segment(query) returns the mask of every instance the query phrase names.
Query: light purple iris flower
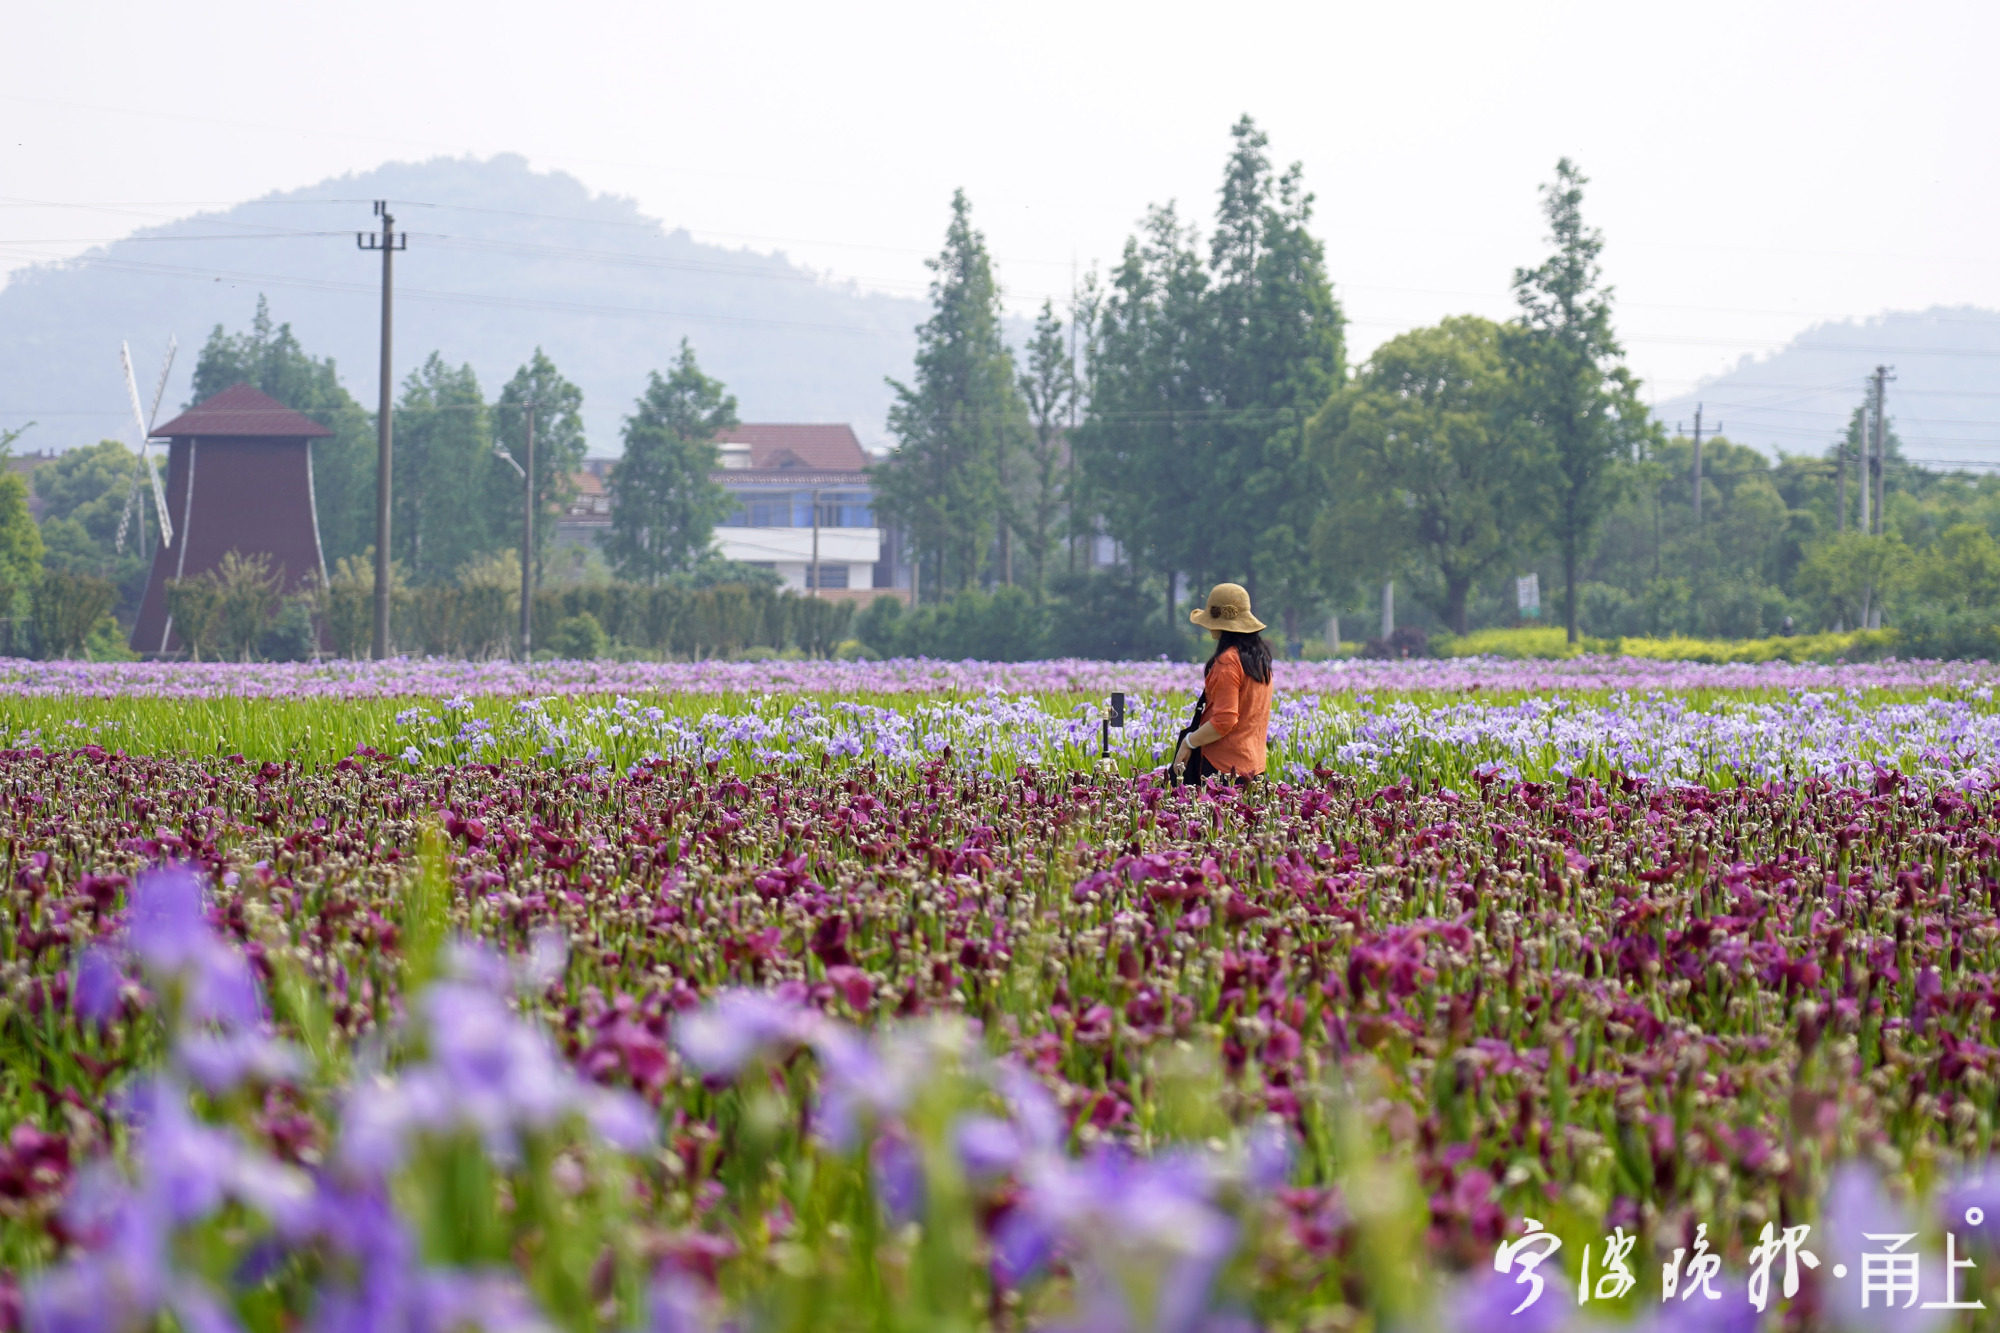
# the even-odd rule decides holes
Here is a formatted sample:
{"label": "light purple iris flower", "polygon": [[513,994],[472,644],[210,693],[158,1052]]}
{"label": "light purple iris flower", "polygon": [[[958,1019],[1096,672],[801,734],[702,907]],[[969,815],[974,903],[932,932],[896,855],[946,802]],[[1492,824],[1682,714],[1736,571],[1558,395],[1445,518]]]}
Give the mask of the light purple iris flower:
{"label": "light purple iris flower", "polygon": [[1079,1299],[1090,1328],[1129,1329],[1136,1333],[1198,1333],[1213,1314],[1213,1286],[1238,1237],[1237,1223],[1208,1197],[1213,1175],[1200,1161],[1176,1153],[1147,1161],[1108,1147],[1076,1162],[1053,1156],[1034,1159],[1026,1171],[1021,1202],[1004,1218],[994,1237],[996,1277],[1016,1285],[1044,1266],[1059,1249],[1069,1257],[1079,1277]]}
{"label": "light purple iris flower", "polygon": [[953,1136],[955,1149],[966,1175],[975,1181],[982,1181],[1005,1175],[1019,1165],[1025,1153],[1020,1133],[1013,1124],[997,1117],[976,1114],[962,1117],[955,1126]]}
{"label": "light purple iris flower", "polygon": [[632,1094],[584,1082],[541,1030],[514,1012],[505,996],[513,974],[480,966],[481,949],[454,949],[455,965],[474,979],[436,982],[417,999],[429,1059],[402,1070],[396,1079],[361,1082],[350,1091],[343,1113],[338,1158],[348,1168],[376,1178],[399,1165],[417,1135],[468,1132],[479,1138],[489,1155],[501,1163],[519,1160],[522,1136],[550,1131],[574,1116],[605,1142],[624,1151],[640,1151],[652,1143],[656,1128],[654,1113]]}
{"label": "light purple iris flower", "polygon": [[[1908,1207],[1888,1193],[1875,1169],[1859,1162],[1847,1162],[1834,1169],[1820,1212],[1821,1222],[1807,1242],[1821,1260],[1828,1327],[1848,1333],[1942,1333],[1951,1320],[1947,1310],[1902,1307],[1902,1298],[1886,1305],[1882,1296],[1874,1296],[1868,1309],[1862,1309],[1862,1278],[1865,1254],[1891,1252],[1894,1239],[1869,1239],[1919,1233],[1922,1228]],[[1945,1279],[1941,1251],[1934,1251],[1920,1234],[1900,1246],[1901,1252],[1919,1254],[1919,1288],[1926,1293],[1941,1293]],[[1845,1266],[1845,1279],[1830,1277],[1834,1265]],[[1941,1295],[1926,1295],[1924,1299],[1942,1299]]]}
{"label": "light purple iris flower", "polygon": [[1460,1284],[1448,1298],[1449,1321],[1446,1326],[1456,1333],[1503,1329],[1506,1333],[1554,1333],[1569,1326],[1576,1308],[1575,1299],[1566,1283],[1556,1274],[1542,1274],[1546,1285],[1539,1299],[1518,1314],[1514,1314],[1528,1290],[1514,1273],[1497,1273],[1489,1270]]}
{"label": "light purple iris flower", "polygon": [[63,1208],[66,1225],[85,1240],[84,1251],[28,1287],[23,1303],[27,1326],[36,1333],[147,1327],[161,1313],[171,1313],[184,1329],[221,1331],[237,1327],[213,1293],[175,1266],[170,1243],[177,1229],[205,1220],[231,1201],[264,1216],[280,1231],[300,1226],[312,1207],[312,1191],[302,1174],[256,1152],[229,1131],[202,1124],[189,1115],[184,1091],[172,1084],[144,1084],[131,1100],[138,1114],[134,1151],[137,1178],[129,1184],[105,1163],[82,1175]]}
{"label": "light purple iris flower", "polygon": [[121,958],[129,958],[155,987],[175,997],[178,1008],[172,1019],[182,1027],[212,1023],[233,1029],[255,1027],[264,1015],[255,978],[244,955],[216,936],[207,921],[202,882],[196,870],[175,864],[140,874],[131,889],[127,919],[111,948],[94,945],[85,949],[78,961],[75,1002],[79,1015],[101,1024],[116,1016],[124,979]]}
{"label": "light purple iris flower", "polygon": [[709,1077],[736,1079],[748,1064],[810,1040],[818,1015],[759,991],[735,990],[720,995],[707,1007],[683,1018],[676,1024],[674,1043],[688,1063]]}

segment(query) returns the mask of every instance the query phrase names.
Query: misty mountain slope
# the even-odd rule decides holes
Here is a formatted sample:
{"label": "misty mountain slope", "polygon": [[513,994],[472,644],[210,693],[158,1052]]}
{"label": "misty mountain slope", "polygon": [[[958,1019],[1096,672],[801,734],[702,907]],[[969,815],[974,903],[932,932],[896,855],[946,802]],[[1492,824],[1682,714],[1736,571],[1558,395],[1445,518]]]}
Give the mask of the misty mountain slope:
{"label": "misty mountain slope", "polygon": [[1678,424],[1691,429],[1696,402],[1703,404],[1705,430],[1720,420],[1727,438],[1774,453],[1821,454],[1846,428],[1852,411],[1863,399],[1866,379],[1878,364],[1894,368],[1886,396],[1888,416],[1908,458],[1946,467],[2000,464],[2000,313],[1971,307],[1938,307],[1815,326],[1775,353],[1742,363],[1691,393],[1658,403],[1654,415],[1671,430]]}
{"label": "misty mountain slope", "polygon": [[144,392],[149,393],[169,334],[182,344],[165,410],[185,402],[195,354],[217,322],[234,331],[247,327],[260,292],[313,355],[332,355],[350,392],[371,408],[377,393],[379,256],[357,250],[354,232],[374,229],[370,200],[385,197],[411,242],[396,258],[395,366],[398,383],[432,351],[474,366],[489,398],[539,344],[583,390],[590,452],[616,454],[620,424],[651,370],[668,367],[683,336],[692,340],[704,369],[727,383],[745,420],[847,421],[867,443],[881,442],[890,396],[883,376],[907,377],[924,301],[871,293],[823,279],[780,256],[706,245],[641,214],[630,200],[595,195],[570,175],[531,171],[522,157],[397,163],[147,230],[76,260],[15,272],[0,289],[0,428],[39,421],[18,448],[61,448],[131,431],[117,343],[129,338]]}

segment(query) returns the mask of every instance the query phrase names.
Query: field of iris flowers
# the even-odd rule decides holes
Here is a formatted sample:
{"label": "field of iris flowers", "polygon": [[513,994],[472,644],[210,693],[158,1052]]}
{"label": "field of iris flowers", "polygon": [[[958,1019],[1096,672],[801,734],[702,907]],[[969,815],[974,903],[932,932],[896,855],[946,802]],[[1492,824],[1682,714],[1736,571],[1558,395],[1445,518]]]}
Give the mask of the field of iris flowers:
{"label": "field of iris flowers", "polygon": [[[2000,1177],[1986,1174],[2000,1110],[2000,714],[1984,664],[1720,667],[1583,659],[1282,665],[1269,780],[1248,788],[1173,789],[1155,772],[1199,681],[1197,667],[1164,663],[226,666],[8,664],[0,670],[0,1270],[0,1328],[142,1330],[1223,1330],[1984,1328],[2000,1291]],[[1862,1291],[1881,1251],[1908,1256],[1911,1300]],[[1127,723],[1099,758],[1103,695],[1131,691]]]}

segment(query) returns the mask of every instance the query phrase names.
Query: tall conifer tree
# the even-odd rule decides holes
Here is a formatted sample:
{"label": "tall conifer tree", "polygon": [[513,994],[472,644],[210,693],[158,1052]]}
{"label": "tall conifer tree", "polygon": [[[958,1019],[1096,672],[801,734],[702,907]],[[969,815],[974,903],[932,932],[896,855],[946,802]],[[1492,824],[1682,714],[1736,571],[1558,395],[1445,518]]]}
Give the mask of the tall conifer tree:
{"label": "tall conifer tree", "polygon": [[895,396],[887,424],[899,447],[877,470],[877,504],[905,525],[924,573],[919,580],[927,598],[970,587],[981,579],[1007,513],[1001,480],[1022,449],[1026,434],[1026,410],[1018,390],[1013,358],[1002,337],[1000,295],[983,235],[972,226],[968,199],[962,190],[955,192],[944,249],[930,261],[933,314],[919,329],[913,384],[890,380]]}
{"label": "tall conifer tree", "polygon": [[1524,404],[1541,431],[1545,446],[1546,527],[1562,561],[1564,619],[1569,643],[1579,638],[1577,594],[1580,568],[1604,516],[1618,498],[1635,446],[1653,430],[1639,395],[1638,382],[1622,364],[1622,351],[1611,324],[1612,289],[1603,284],[1599,260],[1603,235],[1583,223],[1581,206],[1586,176],[1566,157],[1558,161],[1555,179],[1540,191],[1554,251],[1538,268],[1516,270],[1513,287],[1522,310],[1512,361],[1521,379]]}
{"label": "tall conifer tree", "polygon": [[715,525],[730,513],[730,494],[711,476],[719,463],[716,435],[737,425],[736,402],[720,382],[701,372],[690,344],[684,339],[677,364],[666,378],[653,371],[646,390],[625,422],[624,452],[610,473],[611,530],[606,541],[607,554],[621,577],[650,584],[694,566],[709,549]]}

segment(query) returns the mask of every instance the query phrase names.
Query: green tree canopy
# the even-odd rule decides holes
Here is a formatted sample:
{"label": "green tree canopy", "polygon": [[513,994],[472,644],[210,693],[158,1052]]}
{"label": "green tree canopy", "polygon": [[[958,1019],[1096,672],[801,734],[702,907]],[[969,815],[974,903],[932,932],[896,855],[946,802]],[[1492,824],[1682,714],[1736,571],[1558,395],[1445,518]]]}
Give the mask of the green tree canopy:
{"label": "green tree canopy", "polygon": [[[120,441],[110,439],[70,450],[34,469],[31,486],[42,507],[41,534],[45,549],[43,561],[50,568],[108,578],[118,589],[118,611],[128,616],[135,610],[146,579],[157,534],[152,498],[144,484],[137,455]],[[134,481],[139,483],[135,504],[131,504],[123,551],[117,548],[118,529],[135,494]]]}
{"label": "green tree canopy", "polygon": [[1585,225],[1581,210],[1586,178],[1567,157],[1557,164],[1555,180],[1541,189],[1553,252],[1538,268],[1516,270],[1513,286],[1522,311],[1514,362],[1528,412],[1540,428],[1546,450],[1547,527],[1562,561],[1565,623],[1571,643],[1579,638],[1577,594],[1580,568],[1601,523],[1628,478],[1622,466],[1653,429],[1638,395],[1638,383],[1625,367],[1611,321],[1612,290],[1603,285],[1599,258],[1603,243],[1601,233]]}
{"label": "green tree canopy", "polygon": [[31,587],[40,574],[44,550],[40,534],[29,508],[27,483],[18,472],[0,471],[0,599],[10,603],[15,595]]}
{"label": "green tree canopy", "polygon": [[406,567],[414,584],[439,583],[452,579],[462,567],[505,546],[519,507],[501,508],[493,504],[493,475],[509,470],[492,453],[492,431],[487,407],[471,365],[452,367],[436,351],[406,379],[396,416],[391,556]]}
{"label": "green tree canopy", "polygon": [[1896,598],[1905,588],[1912,573],[1913,558],[1909,547],[1895,534],[1869,535],[1850,530],[1827,538],[1808,551],[1798,577],[1799,593],[1817,605],[1825,622],[1857,628],[1867,625],[1871,611]]}
{"label": "green tree canopy", "polygon": [[1169,594],[1176,571],[1202,571],[1211,476],[1202,454],[1212,447],[1205,326],[1208,277],[1193,230],[1183,226],[1171,204],[1149,209],[1140,235],[1129,239],[1093,318],[1086,415],[1070,442],[1093,506],[1135,567],[1160,576]]}
{"label": "green tree canopy", "polygon": [[1046,301],[1038,314],[1028,352],[1028,366],[1019,383],[1031,424],[1023,502],[1016,506],[1032,574],[1031,591],[1037,600],[1046,592],[1050,561],[1060,535],[1062,511],[1073,501],[1067,481],[1065,430],[1077,401],[1077,379],[1062,321],[1056,316],[1052,301]]}
{"label": "green tree canopy", "polygon": [[[520,367],[502,390],[491,412],[498,440],[518,461],[525,457],[527,415],[523,405],[534,403],[536,515],[534,537],[538,561],[546,557],[557,523],[575,497],[574,475],[584,464],[586,445],[582,415],[583,391],[565,378],[539,346],[528,363]],[[509,542],[518,548],[521,510],[520,478],[503,463],[492,471],[490,504],[494,513],[513,516],[500,525]]]}
{"label": "green tree canopy", "polygon": [[1535,497],[1529,485],[1536,456],[1516,409],[1501,327],[1485,318],[1463,316],[1397,336],[1377,349],[1352,386],[1332,398],[1311,424],[1328,480],[1328,503],[1317,526],[1315,548],[1323,564],[1377,577],[1409,573],[1418,597],[1457,633],[1466,633],[1468,596],[1477,581],[1519,554],[1535,517]]}
{"label": "green tree canopy", "polygon": [[918,559],[930,568],[921,590],[928,599],[972,586],[983,574],[990,550],[1008,515],[1003,479],[1027,439],[1026,409],[1017,385],[1014,362],[1002,336],[1000,294],[983,235],[973,227],[966,194],[956,191],[943,251],[930,261],[933,316],[919,327],[914,384],[889,381],[896,395],[887,424],[899,445],[877,469],[877,503],[883,512],[904,522]]}
{"label": "green tree canopy", "polygon": [[1205,258],[1170,206],[1150,210],[1141,235],[1129,241],[1098,318],[1091,359],[1088,414],[1076,444],[1112,534],[1162,575],[1191,574],[1199,586],[1225,578],[1242,582],[1291,621],[1320,595],[1325,581],[1307,546],[1323,493],[1307,446],[1305,424],[1343,380],[1343,318],[1326,273],[1323,248],[1309,230],[1313,202],[1297,164],[1279,173],[1270,162],[1267,137],[1247,116],[1237,123]]}
{"label": "green tree canopy", "polygon": [[655,371],[625,424],[623,454],[610,473],[611,525],[606,541],[607,555],[622,577],[650,584],[695,566],[709,550],[714,528],[730,511],[730,495],[712,476],[719,462],[715,436],[737,424],[736,401],[719,381],[701,372],[691,346],[684,338],[676,365],[665,379]]}

